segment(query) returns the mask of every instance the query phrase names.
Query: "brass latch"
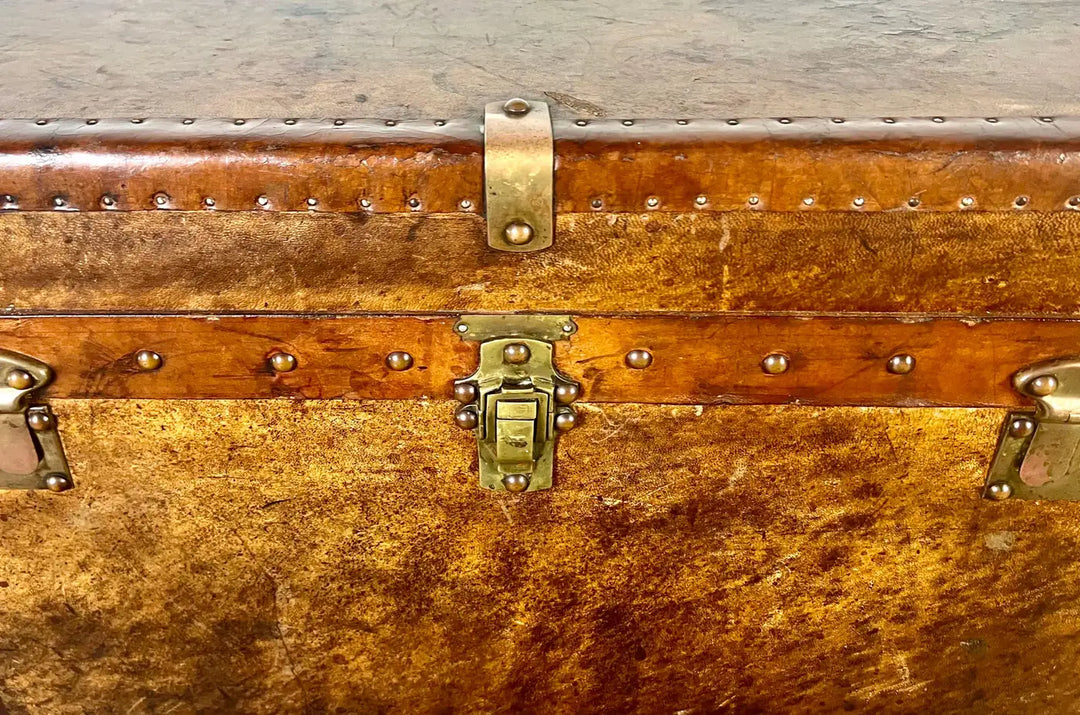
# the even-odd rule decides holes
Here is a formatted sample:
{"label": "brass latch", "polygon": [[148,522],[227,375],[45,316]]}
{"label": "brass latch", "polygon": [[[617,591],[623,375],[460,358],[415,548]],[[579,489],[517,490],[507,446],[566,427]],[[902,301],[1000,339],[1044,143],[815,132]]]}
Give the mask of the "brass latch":
{"label": "brass latch", "polygon": [[1062,500],[1080,500],[1080,359],[1059,359],[1024,368],[1013,376],[1013,385],[1018,391],[1036,401],[1036,412],[1010,412],[1000,434],[997,450],[984,487],[984,495],[991,499]]}
{"label": "brass latch", "polygon": [[580,385],[561,373],[554,366],[554,341],[566,339],[576,331],[576,325],[569,316],[536,316],[502,315],[498,316],[464,316],[456,323],[455,330],[462,339],[480,341],[479,366],[473,375],[454,382],[454,395],[463,405],[456,410],[455,421],[461,428],[475,430],[478,446],[481,487],[516,492],[549,489],[552,484],[555,439],[559,433],[573,429],[577,417],[570,404],[579,397]]}
{"label": "brass latch", "polygon": [[73,483],[56,425],[55,418],[47,406],[26,406],[30,394],[48,384],[53,376],[52,368],[38,360],[12,351],[0,350],[0,376],[4,380],[0,385],[0,489],[47,489],[58,492],[71,488]]}
{"label": "brass latch", "polygon": [[554,142],[549,108],[546,103],[515,98],[508,101],[487,104],[485,108],[484,139],[484,174],[488,245],[496,250],[519,252],[535,251],[549,247],[553,241]]}

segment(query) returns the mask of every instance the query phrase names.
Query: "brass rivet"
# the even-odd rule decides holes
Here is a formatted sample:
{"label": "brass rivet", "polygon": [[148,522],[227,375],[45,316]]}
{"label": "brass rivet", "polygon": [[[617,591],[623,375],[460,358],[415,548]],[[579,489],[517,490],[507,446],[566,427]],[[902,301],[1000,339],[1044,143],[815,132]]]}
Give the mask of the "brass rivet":
{"label": "brass rivet", "polygon": [[[385,120],[385,125],[389,127],[393,127],[397,125],[398,122],[395,120]],[[339,121],[343,124],[344,124],[344,120],[337,120]]]}
{"label": "brass rivet", "polygon": [[504,236],[507,242],[513,245],[523,245],[529,243],[533,237],[533,228],[527,223],[519,221],[513,221],[504,228]]}
{"label": "brass rivet", "polygon": [[216,205],[216,200],[212,197],[204,197],[203,202],[204,206],[208,208],[214,208]]}
{"label": "brass rivet", "polygon": [[266,207],[269,205],[269,201],[268,196],[262,195],[256,198],[256,204],[261,207]]}
{"label": "brass rivet", "polygon": [[1042,375],[1034,378],[1027,383],[1028,390],[1031,394],[1042,397],[1048,396],[1057,390],[1059,383],[1056,377],[1052,375]]}
{"label": "brass rivet", "polygon": [[578,126],[582,127],[587,126],[589,122],[587,120],[583,120],[579,119],[580,120],[576,120],[575,124]]}
{"label": "brass rivet", "polygon": [[234,119],[233,124],[237,126],[242,126],[246,123],[244,119]]}
{"label": "brass rivet", "polygon": [[55,196],[52,200],[53,207],[60,208],[66,207],[67,203],[66,199],[62,196]]}
{"label": "brass rivet", "polygon": [[921,202],[919,198],[915,197],[908,198],[907,204],[909,207],[914,208],[919,206]]}
{"label": "brass rivet", "polygon": [[296,124],[297,120],[293,118],[283,120],[285,124],[291,126]]}
{"label": "brass rivet", "polygon": [[273,370],[278,373],[283,373],[290,372],[296,369],[298,365],[296,357],[288,353],[283,352],[273,353],[269,361]]}
{"label": "brass rivet", "polygon": [[182,124],[187,125],[191,125],[196,121],[192,118],[187,118],[183,119]]}
{"label": "brass rivet", "polygon": [[681,126],[685,126],[689,124],[689,120],[681,119],[676,121],[676,123]]}
{"label": "brass rivet", "polygon": [[505,476],[502,481],[507,491],[514,493],[518,493],[526,490],[529,485],[529,479],[527,475],[521,474],[511,474]]}
{"label": "brass rivet", "polygon": [[71,482],[65,475],[57,473],[46,476],[45,484],[48,490],[54,492],[61,492],[71,488]]}
{"label": "brass rivet", "polygon": [[889,124],[893,124],[897,121],[895,119],[890,117],[883,118],[882,122]]}
{"label": "brass rivet", "polygon": [[[342,126],[345,124],[345,120],[341,119],[335,119],[334,122],[334,126]],[[388,126],[393,126],[393,124],[389,123],[388,122]]]}
{"label": "brass rivet", "polygon": [[904,375],[911,373],[915,368],[916,361],[914,357],[908,354],[898,354],[890,358],[887,363],[887,369],[891,374]]}
{"label": "brass rivet", "polygon": [[104,208],[108,209],[115,208],[116,204],[116,200],[113,196],[106,194],[101,197],[100,203]]}
{"label": "brass rivet", "polygon": [[731,126],[736,126],[740,123],[738,119],[728,119],[726,123]]}
{"label": "brass rivet", "polygon": [[136,364],[140,370],[149,372],[157,370],[163,365],[163,360],[160,354],[151,350],[140,350],[135,355],[135,360]]}
{"label": "brass rivet", "polygon": [[462,199],[459,204],[461,210],[467,211],[471,210],[473,205],[471,201],[467,199]]}
{"label": "brass rivet", "polygon": [[153,198],[155,204],[160,207],[167,205],[169,203],[170,197],[164,193],[160,192],[155,194]]}
{"label": "brass rivet", "polygon": [[313,208],[318,206],[318,199],[313,197],[306,198],[306,203],[308,207]]}
{"label": "brass rivet", "polygon": [[988,486],[987,493],[991,499],[999,501],[1009,499],[1012,495],[1012,487],[1008,483],[1002,482],[996,482]]}
{"label": "brass rivet", "polygon": [[465,430],[470,430],[476,428],[479,422],[478,412],[473,407],[462,407],[455,412],[454,419],[457,426]]}
{"label": "brass rivet", "polygon": [[601,209],[603,206],[603,200],[599,198],[594,198],[590,204],[593,209]]}
{"label": "brass rivet", "polygon": [[633,126],[635,121],[627,119],[629,120],[623,120],[622,123],[625,126]]}
{"label": "brass rivet", "polygon": [[974,198],[970,196],[964,196],[961,200],[961,205],[965,207],[971,207],[974,203]]}
{"label": "brass rivet", "polygon": [[503,348],[503,358],[506,363],[520,365],[528,362],[531,356],[531,351],[525,344],[519,343],[510,343]]}
{"label": "brass rivet", "polygon": [[422,204],[419,198],[413,197],[408,200],[408,205],[411,209],[416,210],[420,209]]}
{"label": "brass rivet", "polygon": [[1036,426],[1034,421],[1027,418],[1021,418],[1015,420],[1010,424],[1009,431],[1010,436],[1017,438],[1023,438],[1031,435],[1034,431]]}
{"label": "brass rivet", "polygon": [[815,202],[815,201],[814,197],[805,197],[802,201],[803,204],[807,206],[812,206]]}
{"label": "brass rivet", "polygon": [[370,209],[372,206],[372,202],[368,199],[364,198],[359,201],[360,206],[364,209]]}
{"label": "brass rivet", "polygon": [[141,118],[136,118],[129,121],[134,124],[142,124],[145,120]]}
{"label": "brass rivet", "polygon": [[747,201],[751,206],[759,204],[760,199],[756,196],[750,196]]}
{"label": "brass rivet", "polygon": [[984,120],[988,123],[998,123],[999,119],[995,117],[989,117]]}
{"label": "brass rivet", "polygon": [[648,208],[653,209],[657,208],[660,204],[660,199],[655,196],[651,196],[646,199],[646,204]]}
{"label": "brass rivet", "polygon": [[700,195],[695,198],[695,204],[698,206],[705,206],[708,202],[708,197],[704,195]]}
{"label": "brass rivet", "polygon": [[856,197],[853,201],[853,205],[857,207],[863,207],[865,204],[865,199],[862,197]]}
{"label": "brass rivet", "polygon": [[507,115],[516,116],[526,115],[531,109],[531,105],[525,100],[521,98],[512,98],[503,105],[503,110]]}
{"label": "brass rivet", "polygon": [[945,119],[944,118],[939,116],[932,117],[932,121],[936,123],[944,123]]}
{"label": "brass rivet", "polygon": [[410,369],[413,365],[413,357],[408,352],[402,351],[394,351],[387,356],[385,361],[388,368],[394,371],[404,371]]}
{"label": "brass rivet", "polygon": [[787,371],[790,367],[790,361],[787,356],[779,353],[773,353],[766,356],[761,362],[761,368],[766,374],[773,375],[778,375]]}
{"label": "brass rivet", "polygon": [[576,414],[571,410],[567,410],[558,413],[555,418],[555,428],[560,432],[566,432],[572,429],[576,426]]}
{"label": "brass rivet", "polygon": [[1055,120],[1053,119],[1055,118],[1047,116],[1045,117],[1040,117],[1040,121],[1044,122],[1045,123],[1051,123]]}
{"label": "brass rivet", "polygon": [[31,412],[27,418],[27,422],[30,428],[37,432],[42,432],[51,428],[53,420],[47,412]]}
{"label": "brass rivet", "polygon": [[28,389],[34,385],[34,379],[32,375],[24,370],[16,369],[11,369],[6,376],[6,384],[11,388],[18,390],[24,390]]}
{"label": "brass rivet", "polygon": [[791,124],[792,120],[789,118],[784,117],[786,118],[779,118],[777,121],[782,124]]}
{"label": "brass rivet", "polygon": [[454,386],[453,394],[455,399],[462,403],[471,403],[478,397],[478,390],[476,386],[471,383],[459,383]]}
{"label": "brass rivet", "polygon": [[446,121],[444,120],[436,120],[433,122],[435,126],[441,127],[446,125]]}
{"label": "brass rivet", "polygon": [[628,366],[634,369],[643,369],[647,368],[652,364],[653,358],[652,354],[648,350],[640,349],[634,349],[627,353],[625,357],[625,361]]}
{"label": "brass rivet", "polygon": [[1016,198],[1014,202],[1014,206],[1021,207],[1026,206],[1029,202],[1029,197],[1022,195]]}
{"label": "brass rivet", "polygon": [[576,384],[563,384],[557,386],[555,390],[555,397],[556,401],[562,404],[570,404],[579,398],[580,392],[580,387]]}

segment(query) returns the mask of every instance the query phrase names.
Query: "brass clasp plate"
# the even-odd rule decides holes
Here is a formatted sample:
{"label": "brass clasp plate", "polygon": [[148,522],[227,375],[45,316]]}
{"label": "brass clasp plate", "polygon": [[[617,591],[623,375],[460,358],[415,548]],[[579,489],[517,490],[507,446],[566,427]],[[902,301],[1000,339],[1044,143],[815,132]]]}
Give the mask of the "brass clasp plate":
{"label": "brass clasp plate", "polygon": [[554,341],[567,338],[577,330],[569,316],[465,316],[456,323],[455,332],[464,339],[480,341],[479,366],[473,374],[454,383],[454,395],[463,405],[456,410],[455,421],[460,427],[474,431],[477,439],[481,487],[516,492],[546,490],[552,486],[555,441],[558,434],[573,429],[577,417],[571,405],[579,396],[580,385],[558,371],[554,364]]}
{"label": "brass clasp plate", "polygon": [[0,489],[48,489],[52,491],[64,491],[73,485],[69,469],[53,415],[47,406],[26,406],[30,395],[50,382],[54,374],[49,366],[33,358],[12,351],[0,350],[0,428]]}
{"label": "brass clasp plate", "polygon": [[1013,385],[1019,392],[1036,400],[1036,412],[1010,412],[1001,432],[996,453],[987,478],[983,494],[991,499],[1064,500],[1080,500],[1080,358],[1054,360],[1024,368],[1013,376]]}
{"label": "brass clasp plate", "polygon": [[496,250],[519,252],[535,251],[550,247],[553,239],[554,210],[553,197],[554,173],[554,150],[552,125],[548,105],[543,102],[512,99],[505,102],[488,103],[485,108],[484,139],[484,174],[488,245]]}

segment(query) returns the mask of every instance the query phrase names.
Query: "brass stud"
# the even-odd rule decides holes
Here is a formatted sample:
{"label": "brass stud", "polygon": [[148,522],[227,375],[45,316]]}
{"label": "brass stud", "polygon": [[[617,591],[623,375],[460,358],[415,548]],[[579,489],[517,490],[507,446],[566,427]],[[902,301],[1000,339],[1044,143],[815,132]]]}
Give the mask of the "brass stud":
{"label": "brass stud", "polygon": [[306,204],[309,208],[313,208],[317,207],[319,203],[318,199],[313,197],[306,198]]}
{"label": "brass stud", "polygon": [[364,198],[359,200],[360,207],[366,210],[372,208],[372,202],[368,199]]}
{"label": "brass stud", "polygon": [[651,196],[646,199],[646,204],[648,208],[653,209],[657,208],[660,204],[660,199],[655,196]]}
{"label": "brass stud", "polygon": [[246,123],[244,119],[234,119],[233,124],[237,126],[242,126]]}
{"label": "brass stud", "polygon": [[103,207],[107,209],[111,209],[115,208],[117,201],[113,196],[106,194],[101,197],[100,202]]}
{"label": "brass stud", "polygon": [[67,200],[62,196],[54,196],[52,200],[52,205],[56,208],[63,208],[67,206]]}
{"label": "brass stud", "polygon": [[634,125],[634,121],[629,119],[627,120],[623,120],[622,123],[623,125],[628,127]]}
{"label": "brass stud", "polygon": [[1044,397],[1050,395],[1057,390],[1059,383],[1057,379],[1054,375],[1042,375],[1034,378],[1027,383],[1027,388],[1030,393],[1036,396]]}
{"label": "brass stud", "polygon": [[865,198],[860,196],[861,197],[856,197],[853,201],[853,205],[860,208],[865,205]]}
{"label": "brass stud", "polygon": [[1014,205],[1020,207],[1026,206],[1029,202],[1029,197],[1022,195],[1015,198]]}
{"label": "brass stud", "polygon": [[394,351],[387,356],[385,361],[386,365],[390,370],[397,371],[405,371],[410,369],[413,365],[413,357],[408,352],[402,351]]}
{"label": "brass stud", "polygon": [[783,118],[779,118],[777,121],[781,124],[785,124],[785,125],[793,123],[791,122],[793,121],[789,118],[785,117]]}
{"label": "brass stud", "polygon": [[459,204],[460,209],[464,211],[471,211],[473,204],[469,199],[462,199]]}
{"label": "brass stud", "polygon": [[695,204],[698,206],[705,206],[708,202],[708,197],[704,195],[700,195],[695,198]]}
{"label": "brass stud", "polygon": [[163,363],[162,356],[153,350],[139,350],[135,355],[135,361],[138,368],[143,371],[148,372],[155,371],[161,368]]}
{"label": "brass stud", "polygon": [[272,355],[269,360],[271,368],[278,373],[285,373],[293,371],[298,367],[298,362],[295,356],[291,354],[283,352],[277,352]]}
{"label": "brass stud", "polygon": [[759,197],[755,196],[750,196],[746,202],[752,206],[755,206],[759,204],[760,200]]}
{"label": "brass stud", "polygon": [[[397,126],[398,122],[395,120],[389,120],[385,121],[385,126],[392,127]],[[344,124],[344,120],[338,120],[341,121],[343,125]]]}
{"label": "brass stud", "polygon": [[463,430],[471,430],[476,428],[479,423],[479,417],[477,411],[472,406],[467,406],[459,409],[455,412],[454,419],[456,425]]}
{"label": "brass stud", "polygon": [[21,369],[12,369],[7,373],[6,380],[7,387],[17,390],[25,390],[31,388],[34,384],[35,380],[31,374]]}
{"label": "brass stud", "polygon": [[289,126],[294,126],[297,122],[297,120],[293,118],[289,118],[284,120],[284,123]]}
{"label": "brass stud", "polygon": [[676,121],[677,124],[681,126],[685,126],[689,124],[689,120],[681,119]]}
{"label": "brass stud", "polygon": [[531,356],[531,351],[524,343],[510,343],[503,348],[503,358],[506,363],[518,365],[523,364],[528,362]]}
{"label": "brass stud", "polygon": [[812,206],[815,202],[815,201],[814,197],[812,197],[808,196],[808,197],[803,198],[802,203],[807,206]]}
{"label": "brass stud", "polygon": [[915,369],[916,361],[912,355],[906,354],[899,354],[891,357],[887,363],[887,369],[891,374],[904,375],[911,373]]}
{"label": "brass stud", "polygon": [[603,200],[599,198],[595,198],[590,202],[590,206],[594,209],[598,210],[603,208]]}
{"label": "brass stud", "polygon": [[963,207],[971,207],[974,203],[974,198],[970,196],[963,196],[960,202]]}
{"label": "brass stud", "polygon": [[907,205],[912,208],[915,208],[919,206],[921,202],[918,197],[910,197],[907,202]]}
{"label": "brass stud", "polygon": [[777,375],[785,373],[790,367],[790,360],[786,355],[779,353],[773,353],[766,356],[761,362],[761,367],[764,373],[771,375]]}
{"label": "brass stud", "polygon": [[502,481],[507,491],[514,493],[519,493],[524,491],[528,488],[530,480],[527,475],[521,474],[511,474],[505,476]]}
{"label": "brass stud", "polygon": [[575,124],[580,127],[582,127],[586,126],[590,123],[586,120],[578,119],[580,120],[576,120]]}
{"label": "brass stud", "polygon": [[134,118],[129,121],[133,124],[142,124],[145,120],[141,118]]}
{"label": "brass stud", "polygon": [[504,113],[511,116],[521,116],[527,114],[531,109],[529,102],[521,98],[513,98],[504,103],[503,108]]}
{"label": "brass stud", "polygon": [[653,355],[648,350],[640,349],[634,349],[627,353],[625,357],[625,361],[626,365],[633,369],[644,369],[649,367],[653,361]]}
{"label": "brass stud", "polygon": [[408,206],[413,210],[419,210],[422,204],[419,198],[413,197],[407,201]]}
{"label": "brass stud", "polygon": [[268,207],[270,202],[268,197],[264,195],[261,195],[256,198],[256,204],[261,207],[264,208]]}
{"label": "brass stud", "polygon": [[513,221],[504,228],[504,236],[507,242],[513,245],[524,245],[530,242],[533,237],[533,228],[527,223],[519,221]]}
{"label": "brass stud", "polygon": [[897,121],[896,120],[895,118],[887,117],[882,119],[883,122],[889,124],[893,124]]}
{"label": "brass stud", "polygon": [[47,476],[45,480],[45,484],[48,490],[54,492],[60,492],[65,491],[71,488],[71,480],[63,474],[55,473]]}
{"label": "brass stud", "polygon": [[996,482],[988,486],[987,491],[988,496],[993,500],[1000,501],[1008,499],[1012,496],[1013,490],[1010,484],[1003,482]]}
{"label": "brass stud", "polygon": [[38,411],[30,413],[27,418],[27,422],[30,428],[37,432],[43,432],[48,430],[52,427],[53,421],[50,413]]}
{"label": "brass stud", "polygon": [[[337,119],[335,120],[334,121],[334,126],[342,126],[345,124],[345,120],[341,119]],[[393,126],[393,124],[388,123],[388,126]]]}
{"label": "brass stud", "polygon": [[182,120],[182,124],[185,125],[191,125],[196,121],[192,118],[186,118]]}
{"label": "brass stud", "polygon": [[1028,418],[1022,418],[1014,420],[1010,425],[1009,430],[1010,437],[1018,438],[1024,438],[1034,433],[1036,426],[1034,421]]}
{"label": "brass stud", "polygon": [[477,399],[478,393],[477,387],[471,383],[459,383],[454,386],[453,390],[454,398],[461,403],[470,403]]}
{"label": "brass stud", "polygon": [[155,204],[159,207],[163,207],[167,205],[170,201],[170,197],[166,194],[162,192],[154,194],[153,200]]}
{"label": "brass stud", "polygon": [[734,118],[732,119],[728,119],[726,123],[731,126],[736,126],[739,124],[739,120]]}
{"label": "brass stud", "polygon": [[945,119],[944,118],[939,116],[936,116],[931,119],[935,123],[944,123]]}
{"label": "brass stud", "polygon": [[566,432],[571,430],[576,426],[577,420],[576,414],[571,410],[567,409],[558,413],[555,418],[555,427],[558,432]]}
{"label": "brass stud", "polygon": [[445,120],[436,120],[433,122],[435,126],[440,127],[447,125]]}
{"label": "brass stud", "polygon": [[216,206],[216,200],[212,197],[204,197],[203,203],[206,208],[211,209]]}
{"label": "brass stud", "polygon": [[570,384],[561,384],[556,387],[555,392],[555,400],[561,404],[569,404],[577,400],[580,395],[580,387],[576,384],[572,383]]}

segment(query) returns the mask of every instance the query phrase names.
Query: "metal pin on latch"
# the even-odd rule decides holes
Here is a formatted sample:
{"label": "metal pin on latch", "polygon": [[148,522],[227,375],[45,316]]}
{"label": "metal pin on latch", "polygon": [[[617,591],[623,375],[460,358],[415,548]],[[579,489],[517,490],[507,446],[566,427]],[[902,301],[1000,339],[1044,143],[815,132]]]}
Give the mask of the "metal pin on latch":
{"label": "metal pin on latch", "polygon": [[73,483],[56,425],[55,417],[47,406],[27,406],[31,393],[45,386],[52,380],[53,371],[47,364],[23,354],[0,349],[0,416],[0,489],[47,489],[56,493],[72,488]]}

